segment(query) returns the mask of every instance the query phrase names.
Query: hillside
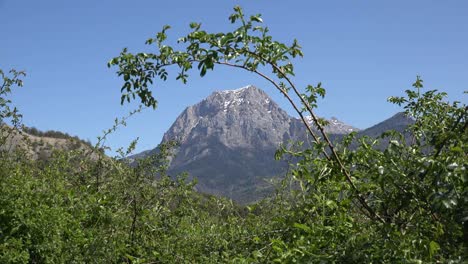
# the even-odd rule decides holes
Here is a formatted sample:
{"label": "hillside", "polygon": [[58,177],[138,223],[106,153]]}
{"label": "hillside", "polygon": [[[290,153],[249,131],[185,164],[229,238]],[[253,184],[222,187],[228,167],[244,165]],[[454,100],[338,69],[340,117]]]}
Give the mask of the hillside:
{"label": "hillside", "polygon": [[[25,128],[21,130],[14,129],[10,127],[4,126],[2,128],[3,134],[2,138],[6,141],[0,145],[0,150],[6,151],[10,153],[21,149],[29,159],[36,160],[47,160],[55,150],[62,150],[66,151],[77,150],[89,151],[91,154],[92,147],[90,143],[62,132],[56,131],[41,131],[35,128]],[[94,152],[91,156],[95,160],[98,156]]]}

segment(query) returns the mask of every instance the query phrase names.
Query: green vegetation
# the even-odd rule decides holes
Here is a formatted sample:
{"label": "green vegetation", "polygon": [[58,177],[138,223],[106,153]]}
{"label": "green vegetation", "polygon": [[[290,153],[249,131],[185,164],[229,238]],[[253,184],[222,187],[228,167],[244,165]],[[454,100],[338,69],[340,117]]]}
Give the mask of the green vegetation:
{"label": "green vegetation", "polygon": [[[139,98],[144,105],[156,107],[156,100],[149,89],[156,77],[166,81],[170,65],[180,69],[176,78],[187,82],[187,72],[196,64],[201,77],[218,65],[238,68],[255,73],[271,82],[291,103],[302,119],[306,113],[312,115],[317,131],[303,121],[313,140],[310,149],[299,143],[278,149],[277,158],[287,155],[295,157],[295,163],[275,196],[243,208],[227,200],[199,194],[191,190],[195,182],[187,182],[185,175],[170,177],[166,173],[173,142],[161,146],[161,151],[131,167],[123,159],[85,159],[87,154],[79,150],[56,153],[46,161],[31,161],[18,154],[0,153],[0,263],[115,263],[232,263],[334,263],[402,263],[411,262],[462,263],[467,257],[468,226],[467,125],[468,108],[464,105],[444,101],[445,94],[434,91],[422,92],[422,80],[418,77],[412,90],[406,90],[406,97],[392,97],[388,101],[402,106],[406,114],[416,121],[408,127],[407,136],[391,130],[378,138],[357,138],[353,133],[334,146],[323,132],[323,122],[314,115],[317,98],[326,94],[321,84],[308,86],[302,95],[292,81],[294,69],[289,59],[303,55],[296,41],[290,46],[274,41],[265,28],[259,15],[246,18],[237,6],[230,22],[240,26],[232,32],[211,34],[201,30],[199,23],[191,24],[192,32],[180,39],[182,52],[163,44],[168,26],[147,44],[156,44],[159,53],[129,53],[125,50],[109,64],[119,66],[118,74],[123,77],[122,102]],[[17,110],[10,107],[7,98],[12,86],[21,84],[14,71],[11,78],[2,73],[3,81],[0,92],[0,115],[20,121]],[[388,146],[382,150],[380,141],[389,141]],[[133,143],[122,156],[132,152]]]}

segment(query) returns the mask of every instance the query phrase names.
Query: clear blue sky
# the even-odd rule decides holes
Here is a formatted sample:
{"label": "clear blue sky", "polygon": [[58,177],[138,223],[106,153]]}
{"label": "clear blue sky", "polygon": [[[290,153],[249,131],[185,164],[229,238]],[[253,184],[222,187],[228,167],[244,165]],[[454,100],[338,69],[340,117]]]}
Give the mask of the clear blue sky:
{"label": "clear blue sky", "polygon": [[[366,128],[395,114],[399,109],[386,102],[387,97],[402,94],[403,90],[411,87],[416,75],[421,75],[427,88],[449,92],[451,100],[468,101],[463,91],[468,89],[468,0],[438,1],[434,0],[388,1],[326,1],[296,0],[283,1],[251,0],[240,1],[188,0],[157,1],[87,0],[74,1],[52,0],[35,1],[11,0],[0,0],[0,68],[6,70],[12,68],[26,71],[25,87],[16,91],[13,100],[24,115],[24,124],[44,130],[60,130],[92,141],[113,123],[114,118],[125,114],[132,106],[120,106],[120,89],[122,82],[115,74],[115,69],[108,69],[106,63],[126,46],[132,51],[151,51],[143,44],[166,24],[171,25],[170,37],[177,38],[187,32],[190,21],[202,22],[204,28],[211,31],[231,30],[231,26],[227,18],[235,5],[241,5],[247,14],[262,13],[265,24],[277,39],[289,43],[295,37],[303,47],[304,58],[296,61],[296,83],[300,86],[321,81],[327,89],[327,98],[320,103],[318,114],[324,117],[334,116],[359,128]],[[146,111],[130,120],[127,127],[120,130],[107,141],[112,147],[125,146],[135,137],[140,136],[138,151],[153,148],[159,143],[163,134],[185,107],[196,103],[216,90],[232,89],[252,84],[264,89],[281,105],[292,114],[284,99],[265,82],[252,75],[233,70],[220,69],[201,78],[194,74],[187,85],[169,81],[153,92],[159,101],[159,109]]]}

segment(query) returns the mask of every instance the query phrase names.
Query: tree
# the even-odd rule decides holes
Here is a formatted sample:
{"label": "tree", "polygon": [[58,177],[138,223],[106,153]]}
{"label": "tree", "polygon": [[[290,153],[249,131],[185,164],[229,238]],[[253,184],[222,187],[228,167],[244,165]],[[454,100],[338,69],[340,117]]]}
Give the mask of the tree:
{"label": "tree", "polygon": [[[300,161],[292,171],[292,179],[299,185],[299,192],[293,191],[284,211],[277,216],[284,228],[280,236],[270,237],[265,248],[270,248],[266,257],[279,261],[307,260],[324,261],[352,259],[356,261],[443,261],[448,260],[461,261],[463,249],[463,230],[467,234],[467,178],[466,174],[467,132],[467,107],[458,103],[449,104],[443,101],[444,95],[431,90],[421,95],[422,80],[418,77],[414,85],[417,91],[408,90],[406,98],[391,98],[390,101],[404,106],[406,114],[415,119],[415,124],[409,127],[410,141],[402,134],[391,132],[383,134],[381,138],[391,142],[384,151],[377,148],[379,139],[364,138],[356,139],[353,133],[337,146],[329,139],[323,128],[325,122],[316,116],[313,110],[317,105],[317,99],[326,95],[321,83],[306,86],[303,94],[294,83],[294,68],[291,59],[303,56],[300,45],[295,39],[290,46],[274,40],[267,27],[262,26],[261,15],[245,16],[241,7],[236,7],[229,19],[237,28],[230,32],[208,33],[197,23],[190,23],[191,33],[178,39],[178,48],[164,44],[170,27],[166,26],[153,38],[147,40],[146,44],[156,46],[157,53],[131,53],[126,49],[108,63],[109,67],[118,66],[117,74],[123,77],[121,104],[138,97],[144,105],[155,108],[158,104],[152,93],[155,79],[167,80],[170,74],[170,68],[176,68],[176,79],[186,83],[191,70],[196,69],[202,77],[220,65],[252,72],[271,83],[289,102],[300,117],[313,140],[310,148],[297,150],[283,148],[278,154],[296,155]],[[309,124],[304,117],[306,113],[312,117],[313,125]],[[357,149],[349,148],[353,142],[357,142]]]}
{"label": "tree", "polygon": [[3,124],[5,119],[11,118],[13,125],[18,125],[20,121],[21,117],[16,107],[11,108],[11,100],[8,99],[9,93],[10,95],[14,86],[23,87],[23,82],[21,78],[26,75],[24,71],[17,71],[13,69],[8,72],[13,76],[9,76],[0,69],[0,78],[2,82],[0,86],[0,122]]}

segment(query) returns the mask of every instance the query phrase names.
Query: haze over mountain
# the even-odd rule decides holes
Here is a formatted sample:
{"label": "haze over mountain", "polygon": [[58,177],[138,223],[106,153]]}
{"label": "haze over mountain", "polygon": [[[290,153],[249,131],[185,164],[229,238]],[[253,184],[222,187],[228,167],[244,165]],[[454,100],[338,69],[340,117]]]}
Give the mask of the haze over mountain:
{"label": "haze over mountain", "polygon": [[[290,116],[273,101],[264,91],[253,86],[247,86],[239,89],[215,92],[197,104],[188,107],[183,111],[164,135],[162,141],[177,140],[180,144],[171,162],[170,173],[175,174],[182,172],[187,172],[198,179],[197,189],[202,192],[218,195],[226,196],[240,202],[250,202],[262,197],[272,190],[267,179],[284,176],[287,168],[286,161],[274,161],[274,154],[280,144],[291,140],[304,140],[307,132],[299,119]],[[332,139],[359,129],[340,121],[333,117],[325,128]],[[384,123],[384,128],[388,129],[394,126],[406,126],[405,119],[392,120],[388,123]],[[360,134],[378,134],[382,126],[378,126],[360,132]],[[146,156],[158,150],[154,149],[135,155],[134,157]]]}

